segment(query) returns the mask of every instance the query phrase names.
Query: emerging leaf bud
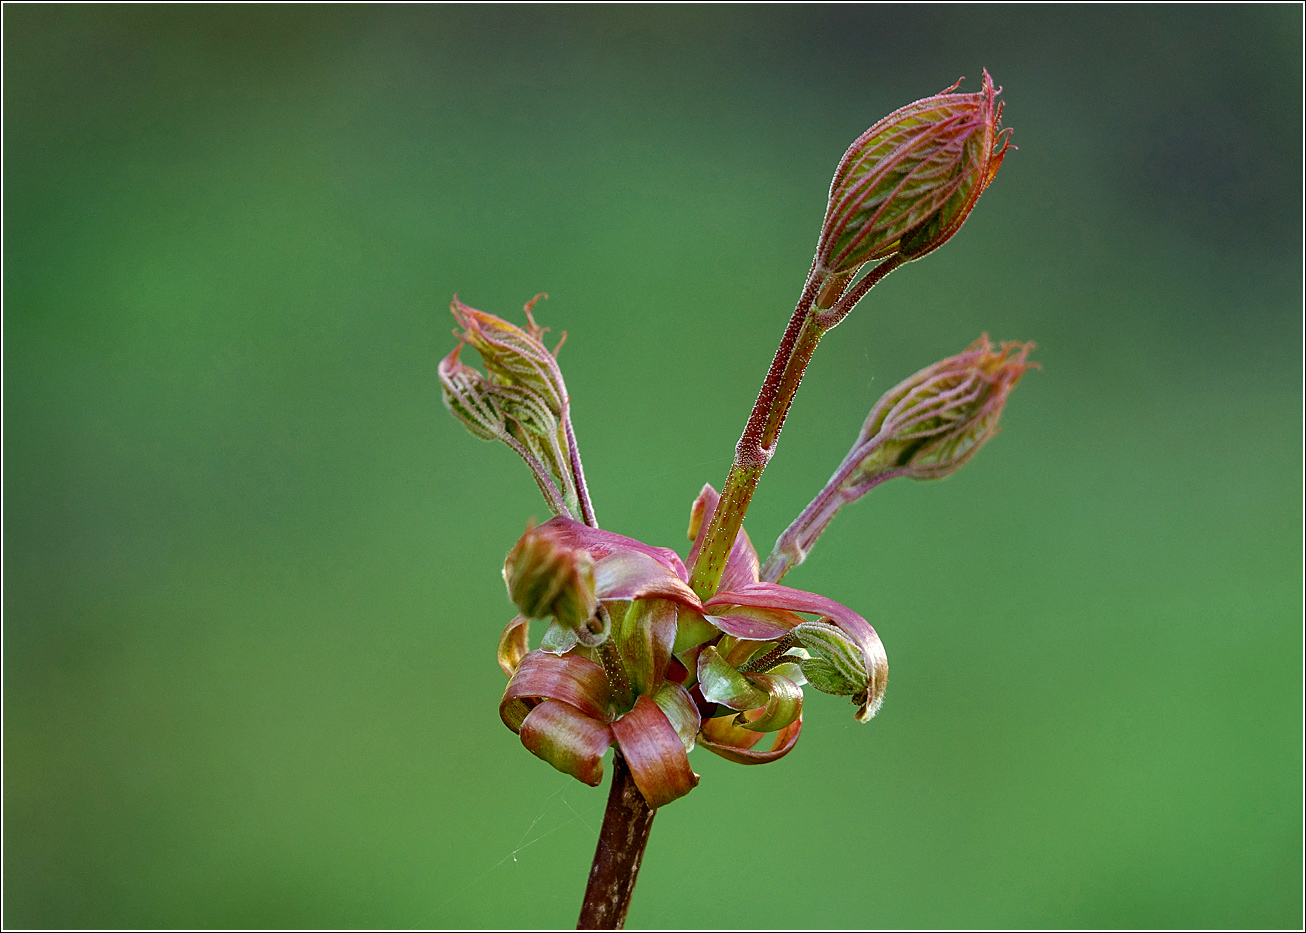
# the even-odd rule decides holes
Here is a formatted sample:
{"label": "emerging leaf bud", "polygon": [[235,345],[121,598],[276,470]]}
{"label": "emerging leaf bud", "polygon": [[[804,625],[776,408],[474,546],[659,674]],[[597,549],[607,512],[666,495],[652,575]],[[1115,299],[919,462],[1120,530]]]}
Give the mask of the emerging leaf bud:
{"label": "emerging leaf bud", "polygon": [[805,622],[795,627],[792,633],[803,647],[814,656],[799,663],[809,684],[819,691],[838,696],[852,696],[866,691],[869,679],[863,650],[836,626],[823,622]]}
{"label": "emerging leaf bud", "polygon": [[510,598],[525,618],[554,617],[561,626],[579,631],[587,631],[598,607],[595,589],[594,562],[586,551],[570,547],[556,538],[548,526],[538,528],[529,528],[507,556],[503,572]]}
{"label": "emerging leaf bud", "polygon": [[899,468],[916,479],[942,478],[958,469],[998,432],[998,423],[1008,395],[1026,370],[1035,365],[1026,361],[1033,344],[1009,342],[996,349],[984,334],[964,352],[927,367],[885,394],[871,411],[861,431],[857,446],[865,446],[868,451],[851,480],[855,482]]}
{"label": "emerging leaf bud", "polygon": [[[761,579],[778,582],[791,567],[803,562],[817,539],[843,506],[855,501],[880,483],[899,475],[928,480],[946,476],[963,466],[999,429],[999,419],[1010,392],[1027,369],[1038,364],[1026,361],[1034,343],[1005,343],[997,350],[985,333],[964,352],[927,367],[884,394],[871,411],[855,443],[825,487],[782,534],[761,572]],[[815,684],[821,674],[806,674]]]}
{"label": "emerging leaf bud", "polygon": [[849,276],[865,262],[899,253],[907,260],[916,259],[937,248],[957,231],[997,171],[1007,148],[1007,132],[999,129],[1002,106],[994,102],[998,92],[986,70],[978,93],[952,93],[957,86],[903,107],[876,123],[851,145],[836,169],[817,253],[817,265],[835,276]]}
{"label": "emerging leaf bud", "polygon": [[[554,356],[539,340],[545,330],[536,324],[530,312],[539,295],[525,306],[530,330],[523,330],[495,316],[471,308],[454,299],[450,309],[465,330],[455,332],[461,341],[439,364],[438,371],[444,404],[478,438],[502,441],[524,458],[554,513],[579,517],[580,507],[575,468],[579,461],[567,423],[567,392]],[[489,372],[489,377],[458,359],[466,342],[479,351]]]}
{"label": "emerging leaf bud", "polygon": [[500,384],[523,387],[546,402],[555,417],[561,417],[567,405],[568,396],[554,353],[550,352],[540,340],[545,330],[535,323],[531,311],[537,296],[526,307],[530,330],[525,331],[506,321],[463,304],[455,297],[451,304],[451,312],[465,330],[457,335],[481,354],[487,368]]}

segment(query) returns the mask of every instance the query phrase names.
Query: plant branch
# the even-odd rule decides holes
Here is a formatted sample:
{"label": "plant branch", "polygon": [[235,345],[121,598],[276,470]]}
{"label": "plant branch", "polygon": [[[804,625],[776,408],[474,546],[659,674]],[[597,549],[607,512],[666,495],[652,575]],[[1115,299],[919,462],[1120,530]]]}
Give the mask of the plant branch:
{"label": "plant branch", "polygon": [[[822,290],[829,274],[814,265],[772,363],[736,449],[736,456],[691,574],[690,585],[701,599],[709,597],[719,584],[727,558],[761,476],[773,453],[786,417],[810,359],[823,334],[838,324],[871,288],[907,260],[895,253],[872,269],[845,294],[838,298],[843,282],[837,282],[829,290]],[[833,308],[823,309],[815,299],[834,300]]]}
{"label": "plant branch", "polygon": [[577,925],[578,930],[619,930],[623,927],[656,811],[649,807],[635,785],[631,772],[617,749],[613,759],[613,776],[606,810],[589,876],[584,899]]}

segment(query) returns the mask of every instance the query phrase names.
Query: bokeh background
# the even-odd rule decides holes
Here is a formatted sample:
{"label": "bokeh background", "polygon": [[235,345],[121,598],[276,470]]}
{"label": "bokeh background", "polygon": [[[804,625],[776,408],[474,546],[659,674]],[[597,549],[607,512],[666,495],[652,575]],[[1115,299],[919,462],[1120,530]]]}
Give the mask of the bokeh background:
{"label": "bokeh background", "polygon": [[571,336],[561,354],[597,511],[606,528],[684,550],[689,503],[705,480],[717,485],[810,261],[831,172],[848,143],[879,116],[988,67],[1001,85],[1018,146],[963,231],[941,251],[887,279],[820,348],[747,524],[765,547],[826,479],[882,390],[979,336],[1037,340],[1041,365],[1011,397],[1003,434],[958,475],[938,483],[892,482],[843,514],[791,582],[857,607],[881,632],[894,667],[883,714],[861,727],[843,700],[811,694],[798,749],[774,766],[744,769],[696,750],[701,787],[659,815],[629,921],[645,927],[1299,927],[1302,921],[1301,346],[1302,13],[1298,6],[900,7],[127,7],[7,5],[4,12],[4,921],[7,927],[566,927],[574,924],[606,792],[572,782],[529,755],[499,721],[495,640],[511,613],[499,575],[502,557],[543,502],[509,450],[475,441],[441,408],[434,365],[452,345],[449,296],[512,318],[541,289],[540,321]]}

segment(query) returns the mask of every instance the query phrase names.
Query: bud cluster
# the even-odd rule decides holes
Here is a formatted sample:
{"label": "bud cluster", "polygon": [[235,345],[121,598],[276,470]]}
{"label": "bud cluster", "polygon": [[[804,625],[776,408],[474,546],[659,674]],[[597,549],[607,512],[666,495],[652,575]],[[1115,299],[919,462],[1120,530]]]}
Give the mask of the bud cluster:
{"label": "bud cluster", "polygon": [[[500,636],[498,661],[510,680],[500,703],[500,717],[534,755],[589,785],[602,781],[604,753],[615,747],[646,807],[657,808],[689,792],[698,782],[687,755],[696,746],[743,765],[773,762],[789,753],[802,731],[804,687],[852,700],[860,723],[877,715],[887,688],[888,658],[876,630],[859,613],[822,595],[783,586],[782,575],[801,561],[839,509],[891,477],[935,479],[956,471],[995,435],[1009,394],[1028,367],[1033,344],[991,344],[986,334],[964,351],[917,372],[880,398],[831,481],[786,531],[763,566],[742,524],[746,511],[816,344],[885,274],[938,248],[960,228],[1010,149],[994,84],[986,71],[979,92],[957,93],[957,86],[899,109],[867,130],[848,149],[835,172],[813,267],[737,450],[723,494],[705,485],[691,508],[688,557],[598,528],[585,485],[556,347],[550,351],[527,303],[526,329],[452,300],[458,344],[438,366],[445,405],[476,437],[504,442],[526,461],[555,517],[527,529],[504,560],[503,579],[517,614]],[[466,345],[481,355],[483,372],[459,360]],[[543,637],[532,651],[531,621],[547,621]]]}

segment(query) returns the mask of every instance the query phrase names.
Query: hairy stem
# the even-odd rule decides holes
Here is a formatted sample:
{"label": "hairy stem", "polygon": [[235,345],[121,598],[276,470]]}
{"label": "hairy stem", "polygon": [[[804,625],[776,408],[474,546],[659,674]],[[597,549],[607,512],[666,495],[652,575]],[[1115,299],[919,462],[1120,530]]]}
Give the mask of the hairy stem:
{"label": "hairy stem", "polygon": [[563,424],[570,454],[570,471],[576,488],[583,519],[587,525],[595,528],[599,527],[589,495],[568,406],[563,410]]}
{"label": "hairy stem", "polygon": [[618,930],[623,927],[656,811],[649,807],[635,785],[629,769],[620,753],[615,751],[613,761],[613,776],[606,810],[589,876],[584,899],[577,925],[578,930],[603,929]]}
{"label": "hairy stem", "polygon": [[801,659],[787,655],[788,650],[798,645],[798,639],[791,633],[779,639],[769,651],[749,661],[738,668],[740,673],[763,673],[780,664]]}
{"label": "hairy stem", "polygon": [[815,542],[843,506],[859,498],[884,481],[904,474],[906,469],[892,469],[876,474],[850,486],[848,481],[863,460],[878,444],[873,442],[853,448],[826,485],[777,540],[770,555],[760,570],[760,579],[765,582],[779,582],[789,570],[803,562]]}
{"label": "hairy stem", "polygon": [[[844,318],[869,289],[906,261],[896,254],[883,261],[856,283],[846,294],[841,294],[843,281],[828,289],[822,289],[829,275],[813,267],[736,448],[735,459],[691,574],[690,585],[701,599],[711,596],[720,582],[726,560],[760,478],[775,449],[785,419],[814,350],[824,334]],[[822,302],[833,301],[833,308],[821,308]]]}
{"label": "hairy stem", "polygon": [[809,325],[810,312],[823,279],[814,269],[809,277],[777,350],[742,435],[736,446],[735,457],[719,502],[713,513],[703,544],[691,573],[690,585],[701,598],[709,597],[719,584],[725,562],[759,479],[772,452],[764,443],[764,436],[770,432],[773,444],[792,398],[780,401],[781,388],[802,336]]}
{"label": "hairy stem", "polygon": [[894,254],[881,262],[871,270],[846,293],[840,297],[834,307],[821,312],[821,322],[825,330],[834,327],[846,316],[868,291],[891,272],[909,261],[899,254]]}
{"label": "hairy stem", "polygon": [[564,495],[558,489],[545,465],[523,444],[506,432],[501,435],[501,439],[525,461],[530,469],[539,489],[554,514],[575,517],[566,503]]}

